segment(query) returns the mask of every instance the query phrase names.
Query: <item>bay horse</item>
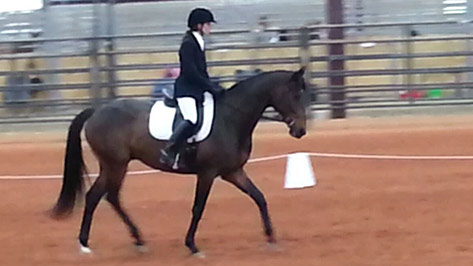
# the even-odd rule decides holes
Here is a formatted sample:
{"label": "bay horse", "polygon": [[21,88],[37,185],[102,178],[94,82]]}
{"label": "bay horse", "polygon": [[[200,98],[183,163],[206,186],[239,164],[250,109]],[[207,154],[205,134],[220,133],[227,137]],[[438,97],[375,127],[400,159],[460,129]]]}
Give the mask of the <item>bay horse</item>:
{"label": "bay horse", "polygon": [[252,182],[243,168],[250,156],[252,148],[252,134],[265,109],[271,105],[289,128],[290,135],[298,139],[306,134],[306,115],[303,100],[303,94],[306,87],[303,77],[305,68],[295,71],[278,71],[266,72],[239,82],[216,98],[213,126],[209,136],[197,145],[193,168],[174,169],[159,162],[159,151],[167,142],[154,139],[150,134],[148,128],[148,120],[153,100],[123,99],[114,100],[96,109],[89,108],[82,111],[71,122],[68,133],[64,165],[63,183],[59,197],[53,211],[54,216],[59,218],[70,215],[76,202],[76,197],[82,193],[85,170],[81,144],[81,132],[84,127],[86,139],[99,163],[100,169],[98,176],[85,197],[85,207],[79,237],[82,252],[90,252],[88,243],[93,213],[102,197],[106,194],[106,199],[128,227],[137,247],[145,247],[140,231],[122,207],[119,194],[130,160],[138,160],[153,168],[168,172],[197,175],[197,181],[191,222],[185,240],[185,244],[192,254],[198,254],[199,250],[195,243],[195,234],[214,181],[218,177],[232,184],[251,197],[258,207],[263,223],[265,234],[269,243],[276,243],[265,197]]}

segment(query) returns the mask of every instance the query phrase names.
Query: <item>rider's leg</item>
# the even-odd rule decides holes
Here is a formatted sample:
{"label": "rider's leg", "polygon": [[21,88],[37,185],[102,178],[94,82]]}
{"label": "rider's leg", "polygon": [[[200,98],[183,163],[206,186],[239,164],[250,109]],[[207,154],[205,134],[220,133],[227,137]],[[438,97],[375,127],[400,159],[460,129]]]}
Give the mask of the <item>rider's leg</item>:
{"label": "rider's leg", "polygon": [[197,107],[196,100],[191,97],[184,97],[182,98],[177,98],[177,100],[179,107],[184,119],[176,128],[173,133],[168,143],[165,148],[161,150],[161,155],[160,162],[172,167],[174,165],[177,153],[188,137],[189,138],[194,132],[194,128],[197,122]]}

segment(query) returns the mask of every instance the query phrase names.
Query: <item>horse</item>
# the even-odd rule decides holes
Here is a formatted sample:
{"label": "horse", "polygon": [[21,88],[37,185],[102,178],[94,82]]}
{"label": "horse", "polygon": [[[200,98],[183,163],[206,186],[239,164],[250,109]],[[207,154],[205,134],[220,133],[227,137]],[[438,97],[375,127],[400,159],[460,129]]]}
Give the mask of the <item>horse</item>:
{"label": "horse", "polygon": [[257,124],[267,107],[273,107],[280,117],[280,122],[287,123],[291,137],[300,138],[306,134],[306,116],[303,98],[306,85],[303,79],[305,68],[296,71],[287,71],[281,70],[262,73],[237,83],[215,98],[215,113],[212,130],[206,139],[196,144],[196,150],[192,167],[177,169],[159,163],[159,151],[167,142],[157,140],[150,135],[148,128],[148,118],[154,101],[139,99],[120,99],[114,100],[97,108],[88,108],[79,113],[71,122],[68,132],[65,157],[62,188],[53,210],[53,216],[57,218],[66,217],[71,214],[78,196],[82,195],[84,185],[83,181],[86,171],[82,153],[81,140],[81,132],[84,128],[86,139],[100,166],[99,174],[85,196],[85,207],[79,237],[80,249],[87,254],[91,252],[88,243],[93,214],[101,198],[106,194],[106,199],[127,226],[137,248],[143,248],[145,243],[138,228],[121,206],[119,194],[130,160],[139,160],[148,166],[167,172],[182,174],[196,174],[197,181],[191,221],[185,240],[185,245],[194,256],[200,253],[195,243],[195,234],[214,181],[218,177],[232,184],[252,199],[258,206],[268,244],[276,243],[265,197],[249,178],[243,167],[249,159],[252,149],[252,135]]}

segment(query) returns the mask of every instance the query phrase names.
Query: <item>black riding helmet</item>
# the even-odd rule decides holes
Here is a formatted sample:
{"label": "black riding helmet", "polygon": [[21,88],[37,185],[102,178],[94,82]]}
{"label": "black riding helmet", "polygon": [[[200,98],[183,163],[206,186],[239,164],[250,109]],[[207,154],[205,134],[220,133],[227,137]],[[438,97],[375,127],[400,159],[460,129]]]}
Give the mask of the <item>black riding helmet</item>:
{"label": "black riding helmet", "polygon": [[196,25],[211,22],[216,23],[216,22],[212,13],[210,10],[203,8],[197,8],[193,10],[192,10],[188,18],[188,27],[191,28],[195,27]]}

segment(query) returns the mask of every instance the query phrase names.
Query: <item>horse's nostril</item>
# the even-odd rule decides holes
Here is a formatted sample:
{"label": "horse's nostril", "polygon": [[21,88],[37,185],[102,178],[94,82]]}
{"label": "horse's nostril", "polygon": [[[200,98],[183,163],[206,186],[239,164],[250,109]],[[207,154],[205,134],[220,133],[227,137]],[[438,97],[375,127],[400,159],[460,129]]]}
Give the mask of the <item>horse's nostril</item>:
{"label": "horse's nostril", "polygon": [[301,137],[305,135],[306,134],[306,130],[304,129],[299,129],[298,133],[298,137]]}

